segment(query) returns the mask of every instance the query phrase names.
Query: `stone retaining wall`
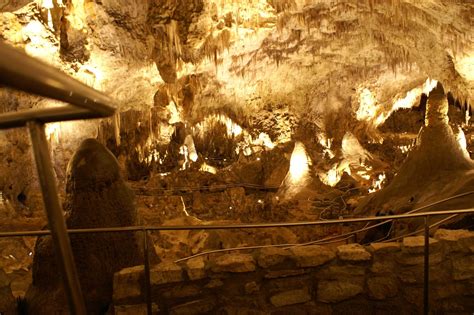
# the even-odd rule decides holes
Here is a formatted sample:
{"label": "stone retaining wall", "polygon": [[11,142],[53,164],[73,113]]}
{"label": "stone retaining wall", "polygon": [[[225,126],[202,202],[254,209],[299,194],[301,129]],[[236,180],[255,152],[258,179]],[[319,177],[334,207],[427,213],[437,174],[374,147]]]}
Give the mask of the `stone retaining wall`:
{"label": "stone retaining wall", "polygon": [[[168,314],[326,314],[417,314],[423,311],[423,253],[424,237],[405,237],[401,243],[375,243],[365,247],[357,244],[342,245],[335,248],[315,245],[288,249],[267,248],[250,252],[240,252],[196,258],[180,264],[165,261],[151,268],[152,297],[154,312]],[[430,309],[437,314],[453,313],[470,314],[474,311],[474,232],[439,230],[430,241]],[[114,279],[114,296],[115,314],[147,314],[144,302],[144,266],[137,266],[116,272]]]}

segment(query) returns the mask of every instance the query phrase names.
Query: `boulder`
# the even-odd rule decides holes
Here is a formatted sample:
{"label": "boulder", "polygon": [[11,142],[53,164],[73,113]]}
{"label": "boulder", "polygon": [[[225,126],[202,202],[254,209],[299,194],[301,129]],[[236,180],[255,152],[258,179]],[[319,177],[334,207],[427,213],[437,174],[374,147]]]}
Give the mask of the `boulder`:
{"label": "boulder", "polygon": [[322,268],[316,274],[317,278],[324,279],[335,279],[359,277],[364,277],[365,273],[365,267],[361,266],[345,264],[346,265],[332,265],[326,266]]}
{"label": "boulder", "polygon": [[152,285],[158,285],[170,283],[179,282],[183,280],[183,272],[182,268],[178,265],[172,262],[163,262],[150,268],[150,281]]}
{"label": "boulder", "polygon": [[311,294],[310,296],[309,291],[306,287],[302,289],[292,290],[282,292],[272,296],[270,299],[271,303],[275,306],[278,307],[296,304],[303,303],[307,302],[311,300]]}
{"label": "boulder", "polygon": [[334,259],[336,255],[332,249],[323,246],[315,245],[311,245],[309,246],[301,246],[293,247],[289,250],[293,253],[293,258],[296,262],[299,267],[314,267],[322,265]]}
{"label": "boulder", "polygon": [[195,258],[189,259],[186,263],[186,271],[188,276],[190,280],[197,280],[202,279],[206,277],[205,262],[203,257],[201,256]]}
{"label": "boulder", "polygon": [[397,242],[389,242],[385,243],[371,243],[369,248],[374,254],[375,255],[389,253],[396,252],[400,250],[400,244]]}
{"label": "boulder", "polygon": [[337,253],[338,257],[342,260],[349,261],[366,261],[371,259],[371,254],[362,246],[358,244],[349,244],[345,245],[342,245],[337,247]]}
{"label": "boulder", "polygon": [[457,258],[452,260],[453,268],[453,278],[456,280],[465,280],[474,278],[474,255],[469,255],[471,256],[466,256]]}
{"label": "boulder", "polygon": [[269,248],[265,248],[261,249],[257,260],[258,261],[258,265],[263,268],[268,268],[277,265],[281,264],[288,259],[291,254],[289,251],[281,248],[273,247],[267,247]]}
{"label": "boulder", "polygon": [[348,281],[321,281],[318,283],[317,294],[317,300],[322,302],[331,303],[336,303],[348,299],[357,295],[363,292],[363,287]]}
{"label": "boulder", "polygon": [[[424,264],[424,255],[420,254],[401,254],[396,257],[396,260],[399,264],[408,266],[413,265],[420,265]],[[443,253],[438,251],[439,252],[431,253],[430,251],[429,258],[429,264],[431,265],[435,265],[440,263],[444,260],[444,256]]]}
{"label": "boulder", "polygon": [[[424,236],[415,236],[411,237],[407,237],[403,238],[403,242],[402,251],[406,253],[415,254],[420,254],[424,253],[424,249],[425,241]],[[429,238],[429,246],[430,254],[435,248],[439,248],[439,241],[435,239],[431,238]]]}
{"label": "boulder", "polygon": [[141,297],[142,293],[142,282],[144,275],[144,266],[136,266],[134,267],[125,268],[114,274],[113,287],[113,299],[114,301],[135,299]]}
{"label": "boulder", "polygon": [[386,277],[381,277],[377,276],[375,277],[371,277],[367,279],[367,285],[368,293],[370,297],[378,300],[382,300],[396,296],[398,292],[398,282],[396,278],[388,276]]}
{"label": "boulder", "polygon": [[244,287],[246,295],[247,294],[252,294],[259,291],[260,287],[255,281],[251,281],[251,282],[246,283]]}
{"label": "boulder", "polygon": [[397,267],[394,259],[378,259],[380,260],[375,260],[372,264],[370,268],[370,272],[377,274],[386,274],[394,272],[395,268]]}
{"label": "boulder", "polygon": [[[147,305],[145,304],[137,304],[133,305],[125,305],[115,306],[114,309],[114,315],[147,315]],[[159,309],[157,305],[153,303],[152,306],[152,315],[158,314]]]}
{"label": "boulder", "polygon": [[442,242],[447,251],[454,252],[468,252],[466,253],[472,252],[472,249],[474,249],[474,232],[466,230],[453,230],[439,229],[434,233],[434,238]]}
{"label": "boulder", "polygon": [[223,272],[232,272],[236,273],[251,272],[256,269],[255,262],[252,255],[246,254],[226,254],[219,257],[215,260],[215,264],[211,268],[211,270],[216,273]]}
{"label": "boulder", "polygon": [[271,270],[265,273],[264,278],[269,279],[279,278],[292,277],[305,274],[310,272],[310,270],[308,269],[283,269],[281,270]]}

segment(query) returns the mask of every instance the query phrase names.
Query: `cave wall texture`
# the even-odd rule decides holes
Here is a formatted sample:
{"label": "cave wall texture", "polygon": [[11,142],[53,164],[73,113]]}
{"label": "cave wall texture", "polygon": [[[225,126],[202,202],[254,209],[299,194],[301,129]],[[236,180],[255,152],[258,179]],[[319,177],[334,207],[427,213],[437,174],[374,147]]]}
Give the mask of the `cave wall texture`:
{"label": "cave wall texture", "polygon": [[[0,0],[0,39],[116,99],[118,113],[109,119],[48,124],[46,129],[61,197],[67,211],[67,165],[83,139],[94,138],[107,147],[117,159],[124,176],[137,195],[136,209],[145,224],[201,224],[208,221],[229,222],[294,221],[328,219],[355,215],[403,213],[437,200],[468,191],[474,187],[472,107],[474,96],[474,1],[468,0],[103,0]],[[26,129],[0,131],[0,230],[41,229],[46,223]],[[151,234],[158,255],[169,260],[185,257],[204,250],[253,245],[305,242],[353,229],[353,226],[312,230],[308,228],[236,232],[229,231],[162,233]],[[23,238],[12,240],[0,239],[0,288],[22,297],[31,282],[34,239]],[[56,106],[57,102],[1,87],[0,92],[0,113]],[[282,293],[281,299],[317,298],[317,285],[305,291]],[[472,204],[472,195],[430,209],[462,208]],[[439,84],[443,84],[442,107],[431,104],[428,95]],[[414,220],[392,231],[415,230],[422,222]],[[443,124],[430,127],[430,117],[440,115]],[[452,289],[472,287],[472,279]],[[367,274],[363,287],[365,295],[369,282]]]}
{"label": "cave wall texture", "polygon": [[[421,92],[427,93],[433,86],[427,79],[440,81],[464,110],[473,102],[473,6],[471,1],[302,1],[295,0],[207,1],[202,0],[184,1],[129,1],[39,0],[35,2],[1,0],[0,31],[3,39],[95,88],[105,92],[117,100],[120,111],[113,120],[56,124],[49,127],[59,180],[64,181],[65,164],[81,139],[97,136],[123,159],[134,179],[147,174],[149,166],[143,162],[152,156],[163,161],[158,167],[162,172],[175,168],[181,139],[172,139],[179,121],[186,126],[182,137],[190,133],[196,137],[211,115],[224,115],[243,128],[254,141],[263,132],[276,144],[300,139],[309,147],[316,138],[325,147],[329,138],[335,147],[340,144],[346,132],[352,132],[361,142],[375,142],[381,139],[377,129],[396,108],[418,105]],[[13,181],[19,165],[31,168],[27,140],[20,130],[2,133],[2,172],[9,175],[0,180],[0,190],[15,203],[19,194],[34,195],[35,184],[28,179]],[[35,107],[54,106],[54,102],[1,89],[1,111],[9,111]],[[196,144],[201,151],[215,152],[211,145]]]}

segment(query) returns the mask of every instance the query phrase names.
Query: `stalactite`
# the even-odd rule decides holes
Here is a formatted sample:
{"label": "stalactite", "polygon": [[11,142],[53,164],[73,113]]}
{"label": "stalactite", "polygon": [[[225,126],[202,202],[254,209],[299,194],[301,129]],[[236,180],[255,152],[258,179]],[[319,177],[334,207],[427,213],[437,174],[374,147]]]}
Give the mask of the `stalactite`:
{"label": "stalactite", "polygon": [[121,142],[120,130],[120,126],[121,122],[120,121],[120,112],[117,112],[113,117],[114,134],[115,140],[117,146],[120,146]]}
{"label": "stalactite", "polygon": [[155,139],[154,133],[153,126],[152,111],[150,108],[149,113],[149,134],[153,142]]}

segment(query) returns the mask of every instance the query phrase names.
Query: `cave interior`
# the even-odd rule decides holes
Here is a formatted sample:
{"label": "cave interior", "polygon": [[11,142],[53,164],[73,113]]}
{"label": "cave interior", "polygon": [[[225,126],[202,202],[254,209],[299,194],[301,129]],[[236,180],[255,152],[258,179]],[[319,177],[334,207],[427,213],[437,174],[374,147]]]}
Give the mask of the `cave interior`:
{"label": "cave interior", "polygon": [[[70,229],[158,227],[145,233],[137,232],[70,234],[68,238],[87,314],[420,314],[472,314],[474,308],[474,128],[471,117],[474,100],[474,1],[468,0],[103,0],[0,0],[0,42],[111,98],[115,112],[108,118],[53,122],[43,125],[64,223]],[[0,314],[74,314],[54,236],[6,236],[1,233],[44,230],[50,227],[28,128],[0,128],[0,310]],[[63,102],[9,86],[3,63],[20,64],[21,60],[0,60],[0,115],[62,106]],[[344,222],[359,218],[403,215],[447,210],[469,212],[381,221]],[[160,227],[224,225],[221,229],[159,230]],[[232,228],[231,225],[268,224],[267,228]],[[285,223],[339,221],[343,222],[293,226]],[[429,271],[429,295],[423,288]]]}

